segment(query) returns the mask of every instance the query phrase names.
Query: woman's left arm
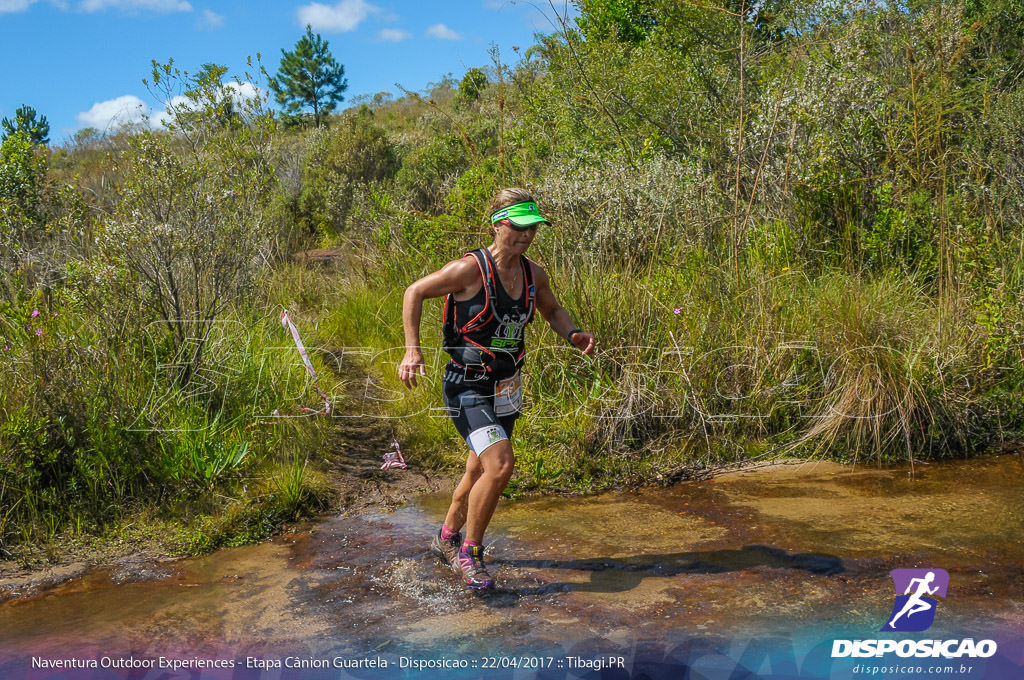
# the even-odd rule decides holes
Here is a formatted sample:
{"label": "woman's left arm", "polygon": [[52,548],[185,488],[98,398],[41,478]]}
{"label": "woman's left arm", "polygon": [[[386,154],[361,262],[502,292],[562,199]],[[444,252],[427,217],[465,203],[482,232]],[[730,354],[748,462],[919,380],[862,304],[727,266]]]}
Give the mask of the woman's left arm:
{"label": "woman's left arm", "polygon": [[592,334],[581,330],[576,327],[570,315],[559,303],[550,287],[548,276],[542,267],[534,263],[534,269],[536,308],[554,331],[558,335],[567,340],[586,355],[592,354],[596,345],[596,339]]}

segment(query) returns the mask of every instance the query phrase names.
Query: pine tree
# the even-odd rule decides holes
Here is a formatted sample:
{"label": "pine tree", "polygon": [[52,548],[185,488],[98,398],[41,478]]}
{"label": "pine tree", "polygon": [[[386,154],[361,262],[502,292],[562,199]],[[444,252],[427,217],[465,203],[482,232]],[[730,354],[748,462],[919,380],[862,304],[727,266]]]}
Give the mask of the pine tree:
{"label": "pine tree", "polygon": [[15,116],[13,122],[5,117],[0,122],[3,129],[3,140],[19,131],[26,133],[33,144],[38,145],[46,145],[49,141],[48,137],[50,126],[45,116],[40,116],[37,120],[37,113],[32,106],[23,105],[15,111]]}
{"label": "pine tree", "polygon": [[289,117],[296,119],[303,108],[312,108],[314,124],[319,127],[327,114],[331,113],[343,98],[342,94],[347,88],[347,81],[344,77],[344,67],[336,61],[329,51],[327,41],[311,31],[311,26],[307,25],[305,35],[297,42],[293,51],[282,50],[282,57],[278,74],[268,81],[278,103],[282,106]]}

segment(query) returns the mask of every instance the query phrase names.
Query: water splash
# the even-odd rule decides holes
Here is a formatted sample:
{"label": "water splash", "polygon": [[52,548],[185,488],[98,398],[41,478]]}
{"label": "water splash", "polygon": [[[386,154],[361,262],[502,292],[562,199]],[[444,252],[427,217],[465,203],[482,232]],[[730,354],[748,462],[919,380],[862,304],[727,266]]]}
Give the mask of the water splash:
{"label": "water splash", "polygon": [[400,558],[389,563],[382,574],[373,578],[374,581],[392,590],[395,594],[412,600],[424,610],[435,615],[453,613],[464,608],[465,604],[462,590],[451,574],[441,573],[445,568],[433,562],[407,558]]}

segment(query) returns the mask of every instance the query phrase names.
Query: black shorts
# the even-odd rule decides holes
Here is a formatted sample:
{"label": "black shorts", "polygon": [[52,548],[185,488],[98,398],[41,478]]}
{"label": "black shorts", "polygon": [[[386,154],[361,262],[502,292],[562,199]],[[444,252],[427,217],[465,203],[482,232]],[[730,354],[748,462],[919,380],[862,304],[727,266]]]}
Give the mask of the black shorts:
{"label": "black shorts", "polygon": [[521,388],[518,374],[502,382],[487,375],[479,375],[450,362],[446,367],[443,380],[443,393],[445,406],[457,430],[472,451],[479,456],[485,449],[493,444],[511,438],[515,421],[520,416],[521,400]]}

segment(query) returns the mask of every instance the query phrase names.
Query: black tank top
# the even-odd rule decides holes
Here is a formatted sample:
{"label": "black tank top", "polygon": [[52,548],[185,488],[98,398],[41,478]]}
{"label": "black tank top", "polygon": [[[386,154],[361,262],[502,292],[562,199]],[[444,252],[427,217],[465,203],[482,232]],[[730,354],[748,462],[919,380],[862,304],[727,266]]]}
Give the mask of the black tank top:
{"label": "black tank top", "polygon": [[486,372],[492,377],[499,379],[510,377],[520,368],[525,354],[524,328],[532,321],[535,305],[535,293],[532,262],[521,256],[524,279],[523,292],[518,299],[512,299],[498,279],[496,266],[489,252],[484,247],[470,253],[476,259],[483,282],[480,290],[469,300],[456,301],[451,293],[445,298],[444,313],[444,347],[455,363],[469,370]]}

